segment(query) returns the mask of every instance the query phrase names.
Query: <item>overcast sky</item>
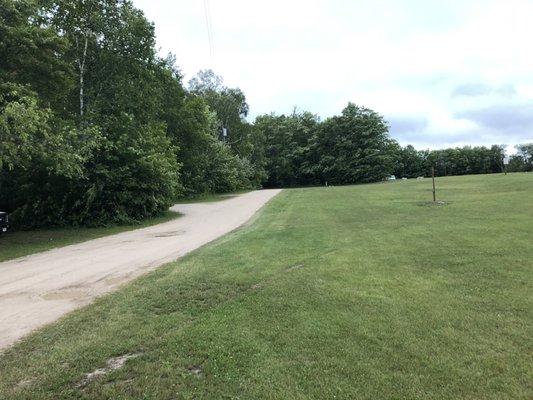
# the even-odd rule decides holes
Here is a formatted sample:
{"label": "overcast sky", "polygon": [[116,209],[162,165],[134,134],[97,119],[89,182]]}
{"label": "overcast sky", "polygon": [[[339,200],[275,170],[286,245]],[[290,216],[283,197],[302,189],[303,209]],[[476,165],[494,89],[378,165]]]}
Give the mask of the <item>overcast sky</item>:
{"label": "overcast sky", "polygon": [[322,118],[338,114],[349,101],[372,108],[384,115],[389,122],[391,135],[402,144],[414,144],[418,149],[465,145],[513,144],[533,141],[533,0],[371,0],[283,0],[208,0],[213,38],[213,51],[211,55],[206,25],[205,0],[133,0],[155,24],[160,54],[175,53],[186,82],[199,70],[210,68],[223,77],[227,86],[239,86],[246,94],[252,118],[261,113],[290,113],[294,106],[314,112]]}

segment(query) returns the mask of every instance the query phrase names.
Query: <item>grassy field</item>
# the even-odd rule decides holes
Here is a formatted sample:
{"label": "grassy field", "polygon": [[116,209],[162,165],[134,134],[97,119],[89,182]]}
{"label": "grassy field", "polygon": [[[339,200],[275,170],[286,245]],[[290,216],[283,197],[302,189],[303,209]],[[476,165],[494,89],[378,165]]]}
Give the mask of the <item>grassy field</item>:
{"label": "grassy field", "polygon": [[165,222],[179,217],[179,213],[168,211],[160,216],[146,220],[137,224],[113,226],[97,228],[63,228],[8,232],[9,233],[0,235],[0,262],[55,248],[77,243],[130,230],[137,229]]}
{"label": "grassy field", "polygon": [[[120,290],[34,334],[0,356],[0,398],[13,399],[478,399],[533,399],[533,174],[511,174],[438,179],[438,197],[448,204],[436,206],[425,203],[431,196],[430,180],[356,186],[285,190],[268,205],[253,223],[138,280]],[[134,356],[117,369],[90,379],[85,374],[105,367],[109,359],[126,355]]]}

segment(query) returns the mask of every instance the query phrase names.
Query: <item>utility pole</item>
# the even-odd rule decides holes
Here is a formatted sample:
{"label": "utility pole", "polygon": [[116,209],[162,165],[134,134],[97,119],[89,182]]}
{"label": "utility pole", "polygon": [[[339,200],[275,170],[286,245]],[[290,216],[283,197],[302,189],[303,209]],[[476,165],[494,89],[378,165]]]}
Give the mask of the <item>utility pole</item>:
{"label": "utility pole", "polygon": [[505,155],[503,159],[503,164],[504,174],[507,175],[507,165],[508,165],[510,161],[510,157],[506,155]]}
{"label": "utility pole", "polygon": [[436,197],[435,180],[435,170],[433,165],[431,169],[432,173],[432,182],[433,190],[432,188],[433,196],[433,202],[436,202]]}

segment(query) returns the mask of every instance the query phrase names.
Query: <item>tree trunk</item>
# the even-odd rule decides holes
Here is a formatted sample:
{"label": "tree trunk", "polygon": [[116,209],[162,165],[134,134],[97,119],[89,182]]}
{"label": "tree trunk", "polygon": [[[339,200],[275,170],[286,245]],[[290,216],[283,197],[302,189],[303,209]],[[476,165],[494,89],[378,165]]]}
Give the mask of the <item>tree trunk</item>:
{"label": "tree trunk", "polygon": [[[80,59],[78,57],[79,77],[79,98],[80,116],[83,116],[84,112],[84,77],[86,60],[88,44],[88,38],[86,32],[84,35],[84,45],[82,54]],[[76,43],[78,46],[78,41],[76,37]]]}

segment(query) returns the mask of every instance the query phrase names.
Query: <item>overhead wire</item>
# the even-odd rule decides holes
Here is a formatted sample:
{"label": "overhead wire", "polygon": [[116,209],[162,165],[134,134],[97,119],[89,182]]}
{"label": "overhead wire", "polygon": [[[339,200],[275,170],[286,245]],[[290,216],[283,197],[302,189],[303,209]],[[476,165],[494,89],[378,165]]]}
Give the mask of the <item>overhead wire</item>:
{"label": "overhead wire", "polygon": [[213,57],[214,51],[213,30],[212,32],[211,16],[210,9],[209,0],[204,0],[204,9],[206,24],[207,33],[208,37],[209,49],[210,56]]}

